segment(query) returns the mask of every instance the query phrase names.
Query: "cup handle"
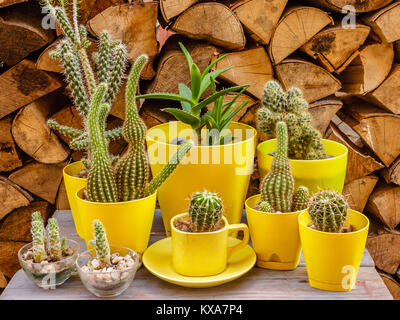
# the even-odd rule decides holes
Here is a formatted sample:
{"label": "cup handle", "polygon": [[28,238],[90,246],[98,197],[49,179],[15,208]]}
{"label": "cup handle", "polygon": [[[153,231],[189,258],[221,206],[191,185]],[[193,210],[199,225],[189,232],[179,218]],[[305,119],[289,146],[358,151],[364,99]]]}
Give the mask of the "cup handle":
{"label": "cup handle", "polygon": [[235,252],[240,249],[244,247],[248,244],[249,238],[249,230],[247,225],[242,223],[238,224],[233,224],[228,226],[228,230],[231,231],[238,231],[242,230],[244,232],[244,236],[242,241],[239,243],[231,247],[228,247],[228,258]]}

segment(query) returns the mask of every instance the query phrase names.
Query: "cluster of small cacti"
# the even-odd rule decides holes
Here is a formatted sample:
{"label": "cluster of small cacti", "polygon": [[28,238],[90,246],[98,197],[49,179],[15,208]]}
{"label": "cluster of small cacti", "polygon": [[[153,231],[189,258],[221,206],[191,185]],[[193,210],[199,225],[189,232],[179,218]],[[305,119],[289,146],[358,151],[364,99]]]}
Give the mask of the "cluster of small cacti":
{"label": "cluster of small cacti", "polygon": [[94,220],[93,222],[94,234],[94,240],[91,240],[90,243],[91,245],[95,246],[96,256],[102,266],[108,266],[112,263],[111,262],[110,246],[109,246],[106,234],[104,227],[100,221],[98,220]]}
{"label": "cluster of small cacti", "polygon": [[275,130],[276,123],[283,120],[287,125],[289,133],[289,145],[288,152],[289,158],[306,160],[323,159],[327,157],[321,140],[322,138],[321,134],[312,126],[311,122],[312,118],[308,110],[308,103],[303,97],[301,90],[297,88],[292,88],[285,92],[277,81],[271,80],[265,84],[262,100],[263,106],[257,110],[257,125],[259,130],[269,135],[273,135]]}
{"label": "cluster of small cacti", "polygon": [[294,193],[294,179],[292,175],[290,162],[288,158],[288,131],[286,123],[280,120],[276,125],[277,147],[269,173],[265,176],[260,186],[261,200],[259,207],[260,211],[267,212],[278,212],[285,213],[297,211],[305,209],[307,207],[309,192],[307,188],[302,186]]}
{"label": "cluster of small cacti", "polygon": [[224,207],[221,198],[218,197],[216,193],[206,191],[202,192],[198,192],[191,197],[189,206],[188,211],[190,222],[195,232],[200,231],[198,232],[212,231],[216,229],[219,225],[222,218],[223,210]]}
{"label": "cluster of small cacti", "polygon": [[31,232],[33,241],[32,242],[32,246],[34,262],[39,263],[46,259],[48,257],[53,261],[57,261],[61,259],[65,253],[66,245],[66,241],[64,237],[60,242],[59,230],[57,222],[55,218],[49,218],[48,223],[47,232],[46,232],[42,218],[41,213],[37,211],[32,214],[32,221]]}
{"label": "cluster of small cacti", "polygon": [[312,196],[309,202],[309,206],[308,210],[310,218],[314,227],[321,231],[328,232],[341,232],[347,219],[349,206],[345,199],[343,195],[336,191],[332,191],[324,190]]}

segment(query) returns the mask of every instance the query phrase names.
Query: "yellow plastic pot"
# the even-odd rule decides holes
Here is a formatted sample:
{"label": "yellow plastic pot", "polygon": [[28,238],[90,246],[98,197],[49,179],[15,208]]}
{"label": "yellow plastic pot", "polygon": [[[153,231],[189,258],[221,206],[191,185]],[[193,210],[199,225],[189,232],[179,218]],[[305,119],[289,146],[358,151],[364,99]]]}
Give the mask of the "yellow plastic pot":
{"label": "yellow plastic pot", "polygon": [[[249,232],[246,224],[237,224],[229,225],[227,219],[223,216],[224,227],[214,232],[201,232],[197,233],[181,231],[175,228],[175,224],[178,219],[183,218],[188,219],[188,214],[184,213],[174,217],[171,221],[172,237],[172,259],[173,267],[177,273],[187,276],[209,276],[218,274],[222,272],[226,269],[228,259],[233,253],[247,245],[249,240]],[[231,231],[238,231],[243,229],[244,236],[242,241],[232,247],[228,247],[228,233]]]}
{"label": "yellow plastic pot", "polygon": [[74,175],[78,175],[80,171],[84,169],[84,165],[81,161],[77,161],[68,165],[63,168],[63,175],[67,196],[70,207],[78,235],[83,238],[83,233],[80,219],[77,207],[76,198],[75,198],[77,191],[85,187],[87,180],[86,178],[79,178]]}
{"label": "yellow plastic pot", "polygon": [[156,199],[156,193],[141,199],[129,201],[108,203],[93,202],[82,199],[84,189],[80,189],[75,195],[82,228],[82,236],[87,242],[93,239],[93,220],[98,219],[102,222],[105,228],[110,246],[126,247],[135,251],[141,254],[144,252],[148,245],[154,214]]}
{"label": "yellow plastic pot", "polygon": [[278,270],[293,270],[298,266],[301,252],[301,246],[298,225],[298,215],[304,211],[286,213],[269,213],[263,212],[253,209],[256,204],[260,203],[261,195],[256,195],[247,199],[245,203],[247,220],[251,237],[252,244],[257,256],[257,266],[262,268]]}
{"label": "yellow plastic pot", "polygon": [[[228,129],[232,130],[234,136],[239,138],[232,143],[224,145],[210,146],[196,146],[192,148],[184,160],[158,190],[158,198],[165,228],[167,235],[170,235],[170,220],[174,215],[187,211],[190,197],[194,192],[206,190],[212,192],[216,192],[222,199],[224,203],[224,214],[230,224],[235,224],[241,221],[242,212],[251,174],[253,172],[255,147],[256,130],[244,124],[232,122]],[[172,154],[177,150],[178,145],[168,143],[177,137],[194,139],[194,133],[190,126],[179,122],[169,122],[154,127],[148,130],[146,138],[151,169],[153,176],[158,174]]]}
{"label": "yellow plastic pot", "polygon": [[[346,146],[334,141],[323,139],[323,144],[326,152],[331,158],[320,160],[290,160],[293,176],[295,180],[295,189],[302,185],[307,187],[312,194],[325,189],[334,190],[342,192],[346,175],[348,151]],[[258,144],[257,149],[258,168],[259,168],[261,179],[269,172],[273,158],[270,154],[276,151],[276,139],[271,139]]]}
{"label": "yellow plastic pot", "polygon": [[348,233],[332,233],[319,231],[308,227],[311,222],[308,211],[304,211],[299,217],[299,225],[300,235],[308,276],[310,286],[319,289],[331,291],[351,291],[355,283],[359,267],[364,250],[368,233],[369,223],[368,218],[359,212],[353,210],[349,210],[348,217],[346,224],[350,224],[354,226],[356,231]]}

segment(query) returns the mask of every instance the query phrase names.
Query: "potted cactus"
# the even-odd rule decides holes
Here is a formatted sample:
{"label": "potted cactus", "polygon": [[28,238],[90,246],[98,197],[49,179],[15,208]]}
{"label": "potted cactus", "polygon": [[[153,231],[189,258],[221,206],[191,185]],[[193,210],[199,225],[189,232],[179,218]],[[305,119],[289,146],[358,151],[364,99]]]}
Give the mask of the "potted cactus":
{"label": "potted cactus", "polygon": [[369,219],[361,213],[350,209],[348,204],[342,195],[336,191],[323,190],[316,194],[310,199],[308,209],[298,216],[300,235],[310,286],[315,288],[332,291],[350,291],[354,287],[360,263],[365,247],[369,226]]}
{"label": "potted cactus", "polygon": [[19,262],[26,275],[38,286],[46,289],[53,288],[62,284],[69,279],[75,268],[75,263],[77,259],[79,251],[79,246],[77,242],[64,238],[60,239],[58,225],[55,218],[48,219],[47,232],[40,212],[37,211],[32,213],[32,224],[31,231],[33,241],[20,249],[18,253]]}
{"label": "potted cactus", "polygon": [[77,270],[82,282],[90,292],[99,297],[108,297],[117,296],[127,289],[134,279],[136,272],[140,265],[140,259],[138,254],[134,251],[128,248],[122,247],[110,247],[108,242],[106,233],[103,224],[98,220],[93,221],[94,239],[90,241],[95,248],[84,252],[80,254],[76,263]]}
{"label": "potted cactus", "polygon": [[295,191],[294,180],[291,170],[291,164],[288,158],[288,130],[285,122],[281,121],[276,124],[277,147],[269,173],[265,176],[260,185],[260,190],[261,194],[250,197],[245,203],[247,219],[253,246],[257,256],[257,266],[264,268],[282,270],[291,270],[296,268],[299,262],[301,250],[300,239],[298,229],[298,216],[308,205],[309,192],[307,187],[301,186]]}
{"label": "potted cactus", "polygon": [[[308,110],[308,102],[304,99],[301,91],[297,88],[291,88],[285,93],[277,81],[271,80],[265,84],[262,100],[262,105],[257,112],[257,126],[260,131],[270,136],[274,135],[275,126],[278,121],[283,121],[287,123],[289,138],[288,153],[291,164],[296,187],[303,185],[307,187],[312,194],[323,189],[330,189],[342,192],[346,175],[347,159],[348,149],[343,145],[334,141],[322,139],[321,133],[311,126],[311,116]],[[257,145],[257,157],[261,180],[270,169],[277,143],[276,139],[270,139]]]}
{"label": "potted cactus", "polygon": [[[209,276],[218,274],[222,272],[226,269],[228,260],[233,253],[247,245],[249,238],[248,227],[244,224],[236,224],[230,225],[227,220],[223,215],[224,206],[221,199],[214,193],[205,191],[203,192],[197,192],[191,197],[187,213],[179,214],[171,219],[172,241],[172,260],[173,266],[176,272],[182,275],[189,276]],[[228,247],[228,235],[229,231],[239,231],[241,230],[245,233],[242,241],[236,240],[234,247]]]}
{"label": "potted cactus", "polygon": [[[196,143],[189,155],[185,166],[181,166],[171,178],[158,191],[159,202],[167,235],[170,235],[170,220],[178,212],[184,212],[188,205],[187,195],[203,189],[218,193],[225,200],[225,207],[224,214],[230,223],[240,223],[245,198],[251,174],[253,170],[256,132],[252,127],[240,123],[232,122],[233,117],[248,103],[246,102],[236,107],[235,103],[242,92],[247,89],[248,85],[233,87],[217,91],[215,85],[215,78],[230,68],[212,71],[212,67],[225,56],[220,57],[214,61],[201,73],[199,69],[184,46],[179,44],[187,60],[191,79],[191,89],[182,83],[178,84],[179,94],[163,93],[154,93],[142,95],[136,98],[153,99],[167,99],[181,102],[181,108],[168,108],[163,110],[175,116],[178,121],[162,124],[149,129],[146,137],[152,174],[158,174],[166,160],[171,154],[177,150],[177,144],[185,139],[190,138]],[[231,92],[237,92],[236,96],[232,101],[224,102],[224,96]],[[211,89],[211,95],[202,99],[207,88]],[[214,107],[208,111],[202,110],[210,105]]]}

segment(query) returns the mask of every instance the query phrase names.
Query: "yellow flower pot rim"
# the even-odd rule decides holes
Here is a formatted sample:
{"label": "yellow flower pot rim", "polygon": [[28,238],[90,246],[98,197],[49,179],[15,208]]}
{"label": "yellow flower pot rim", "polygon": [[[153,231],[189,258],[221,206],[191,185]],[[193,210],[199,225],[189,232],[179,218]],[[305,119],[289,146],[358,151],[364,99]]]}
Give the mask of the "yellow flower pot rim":
{"label": "yellow flower pot rim", "polygon": [[354,234],[363,232],[364,230],[369,228],[370,222],[368,218],[362,213],[355,210],[351,210],[354,212],[355,212],[363,217],[366,221],[366,225],[362,228],[358,230],[350,232],[342,233],[330,232],[326,232],[318,230],[311,228],[305,224],[301,221],[301,217],[304,213],[305,214],[309,212],[306,210],[305,211],[301,213],[298,217],[298,223],[302,225],[313,232],[317,233],[321,233],[326,235],[335,236],[340,236],[342,237],[354,235]]}
{"label": "yellow flower pot rim", "polygon": [[87,180],[87,178],[76,177],[70,174],[65,171],[67,167],[68,168],[70,166],[74,165],[78,162],[82,162],[81,161],[78,161],[70,163],[63,168],[63,172],[67,175],[73,178],[81,180]]}
{"label": "yellow flower pot rim", "polygon": [[306,210],[307,210],[307,208],[302,210],[297,211],[293,212],[281,213],[274,212],[276,213],[269,212],[265,212],[257,210],[253,208],[248,205],[248,201],[249,201],[254,198],[262,196],[260,195],[262,194],[257,194],[248,198],[245,202],[245,206],[250,208],[254,210],[256,212],[261,214],[272,215],[278,215],[285,216],[297,214]]}
{"label": "yellow flower pot rim", "polygon": [[[288,159],[292,162],[296,162],[294,163],[301,162],[307,162],[326,161],[331,161],[339,158],[344,157],[348,154],[348,148],[343,144],[332,140],[326,139],[322,139],[322,141],[326,141],[330,143],[336,144],[344,147],[345,148],[345,152],[340,155],[335,157],[331,157],[324,159],[305,160],[297,159]],[[258,144],[257,147],[257,152],[259,152],[268,157],[274,157],[269,154],[266,154],[260,150],[262,145],[268,143],[266,142],[274,141],[277,139],[275,138],[273,139],[269,139]]]}
{"label": "yellow flower pot rim", "polygon": [[[202,146],[194,145],[191,149],[198,148],[215,148],[223,146],[227,146],[239,144],[247,142],[251,140],[256,136],[257,132],[257,130],[251,126],[241,123],[232,121],[231,124],[236,124],[252,130],[253,131],[253,135],[247,139],[232,143],[231,143],[224,145],[214,145],[208,146],[200,145]],[[161,127],[168,126],[172,123],[183,123],[179,121],[171,121],[169,122],[164,123],[154,126],[147,130],[146,137],[147,140],[158,144],[165,145],[175,145],[173,144],[164,142],[157,140],[155,140],[150,137],[149,136],[149,132],[153,129],[159,128]]]}
{"label": "yellow flower pot rim", "polygon": [[207,235],[220,233],[225,231],[229,225],[227,219],[223,216],[222,215],[222,219],[224,222],[224,227],[215,231],[209,232],[190,232],[182,231],[176,228],[174,223],[177,219],[185,216],[189,214],[186,212],[184,213],[182,213],[175,216],[171,219],[171,228],[178,233],[182,234],[186,234],[190,235],[194,234],[199,235]]}
{"label": "yellow flower pot rim", "polygon": [[[141,201],[152,197],[158,192],[156,191],[152,194],[144,198],[137,199],[128,201],[110,202],[97,202],[89,201],[84,199],[78,194],[83,190],[87,188],[85,187],[81,189],[79,189],[76,193],[76,197],[81,201],[89,203],[95,203],[103,205],[108,205],[123,204],[136,202]],[[130,250],[132,250],[131,248]]]}

